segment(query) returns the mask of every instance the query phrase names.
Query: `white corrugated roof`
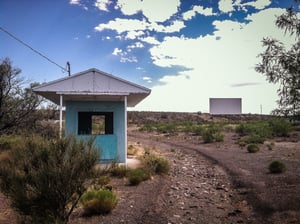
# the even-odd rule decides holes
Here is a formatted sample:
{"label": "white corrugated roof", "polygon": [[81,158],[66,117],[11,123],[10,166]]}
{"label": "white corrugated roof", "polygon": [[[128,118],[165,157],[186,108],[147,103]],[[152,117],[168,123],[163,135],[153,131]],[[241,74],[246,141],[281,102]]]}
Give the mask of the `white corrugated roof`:
{"label": "white corrugated roof", "polygon": [[34,88],[33,91],[41,95],[59,105],[59,96],[63,95],[64,104],[67,100],[73,101],[122,101],[126,95],[127,97],[127,106],[134,106],[141,101],[150,94],[151,90],[142,86],[133,83],[114,76],[93,68],[86,71],[81,72],[67,77],[43,84]]}

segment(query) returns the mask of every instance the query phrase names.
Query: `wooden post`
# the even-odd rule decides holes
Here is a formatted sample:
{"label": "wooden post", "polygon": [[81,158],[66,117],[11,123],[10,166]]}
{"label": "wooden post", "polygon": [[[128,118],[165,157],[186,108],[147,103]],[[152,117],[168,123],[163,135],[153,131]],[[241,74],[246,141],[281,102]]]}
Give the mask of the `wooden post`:
{"label": "wooden post", "polygon": [[60,112],[59,110],[60,114],[59,127],[59,137],[61,140],[62,136],[62,115],[63,101],[63,97],[61,93],[60,95],[60,107],[59,108]]}
{"label": "wooden post", "polygon": [[127,167],[127,96],[124,96],[124,124],[125,122],[124,126],[125,125],[124,129],[125,135],[124,137],[125,141],[125,164]]}

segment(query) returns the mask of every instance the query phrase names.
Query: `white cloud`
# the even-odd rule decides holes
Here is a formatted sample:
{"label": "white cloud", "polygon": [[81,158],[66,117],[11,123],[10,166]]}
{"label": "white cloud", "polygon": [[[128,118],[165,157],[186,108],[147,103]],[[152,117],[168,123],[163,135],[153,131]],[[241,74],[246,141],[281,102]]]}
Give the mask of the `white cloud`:
{"label": "white cloud", "polygon": [[100,31],[100,32],[106,29],[113,30],[114,30],[119,34],[126,32],[127,32],[126,38],[129,39],[133,39],[138,37],[139,36],[143,35],[146,30],[159,32],[168,33],[179,32],[182,28],[186,27],[182,21],[174,21],[168,26],[161,25],[156,23],[149,23],[144,20],[132,19],[125,19],[117,18],[114,20],[112,20],[105,24],[103,23],[94,28],[96,31]]}
{"label": "white cloud", "polygon": [[121,50],[123,49],[115,48],[113,52],[112,51],[112,55],[116,56],[120,56],[120,62],[124,63],[129,62],[138,62],[137,58],[134,56],[128,56],[128,52]]}
{"label": "white cloud", "polygon": [[134,56],[132,56],[128,57],[122,56],[120,60],[120,62],[125,63],[129,62],[134,63],[132,62],[137,63],[138,62],[137,58]]}
{"label": "white cloud", "polygon": [[71,0],[68,2],[72,5],[77,5],[81,7],[85,10],[87,11],[88,10],[87,6],[83,5],[85,4],[82,4],[80,0]]}
{"label": "white cloud", "polygon": [[119,55],[121,55],[123,51],[121,49],[117,48],[115,48],[112,54],[116,56]]}
{"label": "white cloud", "polygon": [[114,20],[112,20],[105,24],[104,23],[100,24],[96,27],[95,28],[96,31],[102,31],[106,29],[115,30],[118,34],[129,31],[146,30],[149,25],[146,21],[142,21],[137,19],[125,19],[117,18]]}
{"label": "white cloud", "polygon": [[263,9],[267,6],[271,4],[271,1],[269,0],[255,0],[257,1],[247,2],[242,4],[242,6],[251,6],[257,9]]}
{"label": "white cloud", "polygon": [[79,5],[80,4],[80,0],[70,0],[70,4]]}
{"label": "white cloud", "polygon": [[234,9],[233,4],[233,0],[220,0],[218,4],[219,8],[219,10],[225,13],[232,12]]}
{"label": "white cloud", "polygon": [[160,43],[155,37],[149,36],[144,38],[139,38],[139,40],[150,44],[156,45]]}
{"label": "white cloud", "polygon": [[108,8],[108,6],[113,2],[110,0],[97,0],[94,5],[100,10],[105,11],[109,11]]}
{"label": "white cloud", "polygon": [[140,12],[151,22],[163,22],[167,20],[172,16],[178,12],[178,9],[180,5],[180,0],[163,0],[165,1],[157,0],[130,0],[132,1],[124,0],[118,0],[117,5],[117,6],[121,11],[124,15],[132,15],[136,14]]}
{"label": "white cloud", "polygon": [[[263,51],[261,44],[262,37],[271,36],[286,43],[292,43],[294,39],[289,36],[285,36],[274,24],[275,16],[283,13],[285,9],[266,9],[247,17],[248,23],[241,23],[234,21],[214,21],[215,31],[213,34],[196,38],[172,37],[165,37],[163,41],[158,45],[154,46],[149,50],[154,64],[162,67],[181,66],[189,68],[185,71],[172,75],[165,76],[160,79],[160,84],[153,87],[151,95],[139,104],[136,109],[147,110],[154,110],[161,111],[165,110],[174,111],[199,111],[208,112],[208,99],[211,97],[241,97],[243,100],[243,112],[260,113],[260,105],[263,105],[264,112],[268,113],[276,107],[277,93],[276,94],[277,85],[267,83],[264,75],[255,72],[254,67],[261,60],[256,56]],[[245,85],[239,88],[233,87],[236,83],[241,84],[249,83],[254,85]],[[255,85],[252,83],[258,83],[261,85]]]}
{"label": "white cloud", "polygon": [[126,48],[132,49],[137,48],[143,48],[144,46],[141,42],[137,42],[132,45],[130,45]]}
{"label": "white cloud", "polygon": [[133,30],[129,30],[131,31],[128,31],[125,37],[125,39],[135,39],[139,37],[144,35],[145,34],[144,31],[138,30],[139,31]]}
{"label": "white cloud", "polygon": [[212,16],[216,14],[214,12],[213,14],[213,9],[211,8],[205,8],[202,6],[194,6],[193,9],[186,12],[182,15],[184,20],[189,20],[197,14],[195,13],[201,14],[205,16]]}
{"label": "white cloud", "polygon": [[254,0],[243,3],[242,2],[241,0],[220,0],[219,3],[219,10],[224,13],[229,13],[234,11],[234,7],[236,7],[238,11],[240,9],[246,11],[247,11],[247,7],[249,7],[249,6],[259,10],[263,9],[271,4],[271,0]]}
{"label": "white cloud", "polygon": [[147,76],[146,76],[141,79],[145,81],[148,83],[152,83],[152,78]]}
{"label": "white cloud", "polygon": [[89,39],[91,38],[91,35],[86,35],[86,38]]}
{"label": "white cloud", "polygon": [[179,32],[181,29],[185,27],[185,26],[183,21],[175,20],[177,21],[173,21],[171,25],[167,26],[163,25],[160,25],[156,23],[152,23],[149,27],[149,29],[152,29],[157,32],[171,33],[175,32]]}

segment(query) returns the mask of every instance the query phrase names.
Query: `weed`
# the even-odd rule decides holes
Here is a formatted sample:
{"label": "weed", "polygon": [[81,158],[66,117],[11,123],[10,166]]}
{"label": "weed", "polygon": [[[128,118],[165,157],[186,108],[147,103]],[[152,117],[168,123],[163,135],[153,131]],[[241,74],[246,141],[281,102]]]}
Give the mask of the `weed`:
{"label": "weed", "polygon": [[101,176],[97,179],[97,183],[98,185],[99,183],[100,187],[104,187],[106,185],[110,182],[110,180],[109,176]]}
{"label": "weed", "polygon": [[24,137],[19,136],[7,135],[1,135],[0,138],[0,151],[5,150],[17,149],[22,148],[24,141]]}
{"label": "weed", "polygon": [[121,178],[126,176],[128,169],[125,165],[120,165],[115,162],[116,163],[112,163],[110,169],[109,168],[109,173],[113,176]]}
{"label": "weed", "polygon": [[268,150],[271,150],[269,151],[273,150],[274,146],[275,146],[274,142],[270,142],[272,143],[267,143],[266,145]]}
{"label": "weed", "polygon": [[191,130],[193,134],[194,135],[199,136],[203,134],[204,130],[205,129],[201,126],[203,125],[193,125],[191,128]]}
{"label": "weed", "polygon": [[256,144],[249,144],[247,147],[247,151],[250,153],[255,153],[259,151],[260,149],[258,145]]}
{"label": "weed", "polygon": [[212,124],[203,131],[202,136],[204,143],[208,143],[217,142],[223,141],[224,136],[221,133],[221,131],[219,127],[215,125]]}
{"label": "weed", "polygon": [[146,154],[143,159],[142,161],[145,169],[151,174],[164,174],[169,172],[170,168],[169,162],[165,159],[157,156],[154,154]]}
{"label": "weed", "polygon": [[259,136],[263,138],[266,138],[271,136],[271,130],[267,122],[261,121],[260,122],[256,122],[242,123],[236,127],[236,132],[241,136],[245,136],[250,135]]}
{"label": "weed", "polygon": [[281,173],[285,171],[286,169],[285,164],[283,162],[276,160],[272,161],[269,165],[269,169],[270,173]]}
{"label": "weed", "polygon": [[150,175],[148,171],[144,169],[140,168],[136,169],[135,169],[128,171],[127,176],[127,177],[129,181],[130,185],[136,185],[140,184],[140,182],[147,180],[150,178]]}
{"label": "weed", "polygon": [[251,135],[245,137],[244,139],[246,143],[251,144],[263,144],[266,139],[265,137],[254,133],[249,134]]}
{"label": "weed", "polygon": [[32,218],[32,223],[67,223],[70,215],[77,204],[78,200],[85,190],[85,182],[89,179],[93,177],[95,173],[93,169],[98,161],[99,156],[96,149],[93,146],[93,138],[90,142],[77,141],[74,137],[70,137],[51,141],[44,140],[42,141],[38,138],[32,138],[28,139],[24,142],[22,150],[14,150],[14,160],[5,161],[1,161],[0,167],[1,179],[0,185],[2,193],[9,197],[14,207],[21,215]]}
{"label": "weed", "polygon": [[240,140],[236,143],[242,148],[244,147],[248,144],[243,140]]}
{"label": "weed", "polygon": [[131,156],[136,154],[137,153],[137,149],[136,148],[135,149],[133,145],[129,145],[127,149],[127,155],[131,155]]}
{"label": "weed", "polygon": [[106,214],[112,211],[115,207],[117,203],[117,197],[115,193],[109,190],[105,190],[102,189],[98,190],[90,190],[83,194],[81,198],[80,197],[80,201],[83,206],[84,211],[86,215],[102,214]]}
{"label": "weed", "polygon": [[290,122],[283,118],[276,118],[269,121],[269,125],[272,131],[272,135],[274,136],[281,137],[287,137],[291,128],[291,126]]}

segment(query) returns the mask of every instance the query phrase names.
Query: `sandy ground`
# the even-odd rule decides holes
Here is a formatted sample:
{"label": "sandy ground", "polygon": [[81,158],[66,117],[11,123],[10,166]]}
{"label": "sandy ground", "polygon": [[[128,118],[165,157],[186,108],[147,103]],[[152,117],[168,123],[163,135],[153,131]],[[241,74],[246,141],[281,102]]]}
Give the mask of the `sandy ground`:
{"label": "sandy ground", "polygon": [[[105,216],[82,217],[82,210],[77,208],[69,221],[74,224],[81,223],[171,223],[250,223],[300,223],[300,157],[299,136],[292,139],[274,139],[274,149],[270,150],[263,144],[260,151],[254,154],[247,153],[245,148],[241,148],[236,144],[237,136],[232,133],[226,133],[224,143],[203,144],[199,138],[187,136],[167,136],[133,131],[129,131],[128,137],[129,143],[138,148],[150,148],[170,160],[171,168],[169,175],[155,176],[150,180],[144,182],[137,186],[129,186],[127,179],[112,179],[111,184],[118,195],[119,200],[116,208],[109,214]],[[9,207],[9,202],[4,196],[0,194],[0,223],[16,223],[16,215]],[[287,169],[286,173],[275,175],[269,173],[267,168],[270,160],[279,159],[286,163]]]}

